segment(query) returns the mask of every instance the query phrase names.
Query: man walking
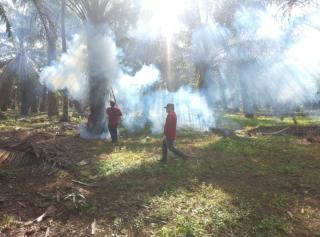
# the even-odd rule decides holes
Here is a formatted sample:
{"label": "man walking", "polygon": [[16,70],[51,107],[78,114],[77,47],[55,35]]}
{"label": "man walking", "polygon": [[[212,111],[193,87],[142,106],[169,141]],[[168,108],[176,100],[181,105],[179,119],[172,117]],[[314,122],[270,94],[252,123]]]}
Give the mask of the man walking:
{"label": "man walking", "polygon": [[177,117],[175,112],[174,111],[174,104],[170,103],[168,103],[166,107],[163,108],[166,108],[167,115],[165,124],[164,129],[164,136],[162,148],[162,158],[159,162],[166,163],[167,161],[167,157],[168,149],[178,156],[184,159],[186,159],[188,156],[176,148],[174,146],[174,142],[176,138],[176,131]]}
{"label": "man walking", "polygon": [[107,108],[106,112],[108,116],[108,127],[111,137],[112,142],[117,142],[118,138],[117,129],[119,122],[120,118],[122,115],[122,113],[120,109],[116,107],[115,108],[115,103],[114,101],[110,101],[110,107]]}

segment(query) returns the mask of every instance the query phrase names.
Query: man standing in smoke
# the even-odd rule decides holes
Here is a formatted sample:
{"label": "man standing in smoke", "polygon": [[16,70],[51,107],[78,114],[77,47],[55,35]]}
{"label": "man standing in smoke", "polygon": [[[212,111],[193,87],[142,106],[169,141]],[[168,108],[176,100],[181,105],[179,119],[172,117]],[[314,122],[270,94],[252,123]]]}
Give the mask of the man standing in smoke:
{"label": "man standing in smoke", "polygon": [[159,162],[166,163],[167,161],[167,157],[168,149],[178,156],[184,159],[186,159],[188,156],[176,148],[174,147],[174,143],[176,136],[176,131],[177,117],[175,112],[174,111],[174,104],[170,103],[168,103],[166,107],[163,108],[166,108],[167,115],[165,124],[164,129],[164,136],[162,148],[162,158]]}
{"label": "man standing in smoke", "polygon": [[107,108],[106,112],[108,116],[108,127],[111,137],[112,142],[117,142],[118,138],[117,129],[119,122],[120,118],[122,115],[122,113],[120,109],[116,107],[115,108],[115,103],[114,101],[110,101],[110,107]]}

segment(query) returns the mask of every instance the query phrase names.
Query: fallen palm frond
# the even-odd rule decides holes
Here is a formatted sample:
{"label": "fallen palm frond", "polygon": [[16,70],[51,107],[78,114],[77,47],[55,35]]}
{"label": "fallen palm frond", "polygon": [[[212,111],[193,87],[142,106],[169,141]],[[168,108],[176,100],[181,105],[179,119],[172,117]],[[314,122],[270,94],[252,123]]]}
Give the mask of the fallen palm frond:
{"label": "fallen palm frond", "polygon": [[253,129],[249,131],[248,132],[249,135],[264,135],[262,136],[269,135],[289,135],[299,137],[306,138],[311,141],[316,142],[320,141],[319,140],[320,134],[320,126],[316,126],[312,125],[314,126],[291,126],[287,127],[279,126],[263,126]]}
{"label": "fallen palm frond", "polygon": [[40,132],[16,131],[14,132],[9,132],[1,134],[2,139],[0,141],[0,163],[7,164],[21,165],[24,164],[35,164],[48,163],[62,168],[67,166],[67,162],[65,158],[68,156],[68,152],[75,143],[74,138],[72,137],[57,137],[48,133]]}

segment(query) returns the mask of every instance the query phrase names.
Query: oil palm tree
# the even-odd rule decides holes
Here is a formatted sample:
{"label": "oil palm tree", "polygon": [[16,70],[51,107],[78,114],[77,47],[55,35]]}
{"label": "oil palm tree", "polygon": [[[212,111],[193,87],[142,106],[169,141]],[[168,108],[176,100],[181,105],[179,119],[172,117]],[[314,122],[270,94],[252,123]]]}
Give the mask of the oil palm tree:
{"label": "oil palm tree", "polygon": [[[57,54],[56,46],[57,38],[57,25],[54,19],[56,18],[55,15],[54,10],[57,6],[56,1],[34,0],[30,0],[36,10],[38,18],[39,18],[44,30],[47,43],[47,53],[48,65],[50,65],[56,60]],[[46,103],[48,106],[47,110],[49,118],[54,115],[58,115],[58,103],[56,93],[48,90],[48,96],[46,99],[47,90],[44,84],[43,90],[42,101],[41,107],[40,105],[40,110],[45,111]]]}
{"label": "oil palm tree", "polygon": [[7,100],[7,104],[3,104],[2,109],[6,109],[10,100],[10,92],[14,86],[18,86],[20,95],[21,113],[23,115],[27,115],[31,106],[37,97],[37,90],[39,83],[37,74],[39,65],[36,61],[40,62],[39,58],[43,56],[39,49],[35,49],[35,45],[39,40],[36,27],[31,27],[35,25],[33,19],[27,11],[20,11],[9,8],[8,10],[13,12],[14,17],[12,22],[16,23],[12,29],[12,40],[14,43],[8,41],[4,41],[0,55],[0,61],[3,66],[0,76],[0,83],[1,97],[7,97],[0,100]]}
{"label": "oil palm tree", "polygon": [[107,130],[106,126],[105,103],[108,91],[108,84],[111,78],[107,78],[105,71],[104,53],[101,47],[108,41],[103,41],[107,36],[109,26],[122,14],[118,14],[117,10],[122,9],[121,6],[124,6],[125,1],[127,5],[129,1],[113,0],[67,0],[67,6],[83,21],[87,28],[88,67],[89,83],[89,100],[90,114],[88,118],[87,129],[92,137],[99,138],[101,134],[105,133]]}

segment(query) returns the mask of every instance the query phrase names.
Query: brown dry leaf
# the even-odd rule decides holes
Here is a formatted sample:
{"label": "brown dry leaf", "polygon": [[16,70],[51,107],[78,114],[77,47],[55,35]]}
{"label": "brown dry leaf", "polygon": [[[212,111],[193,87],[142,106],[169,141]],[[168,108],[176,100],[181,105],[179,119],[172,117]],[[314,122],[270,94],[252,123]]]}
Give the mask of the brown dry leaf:
{"label": "brown dry leaf", "polygon": [[29,225],[33,224],[34,221],[28,221],[24,223],[25,226],[29,226]]}
{"label": "brown dry leaf", "polygon": [[95,235],[96,231],[96,220],[95,218],[91,225],[91,234],[94,235]]}
{"label": "brown dry leaf", "polygon": [[50,227],[47,227],[45,235],[45,237],[49,237],[50,233]]}
{"label": "brown dry leaf", "polygon": [[89,164],[89,162],[84,160],[81,161],[76,164],[79,166],[84,166]]}
{"label": "brown dry leaf", "polygon": [[29,236],[34,234],[36,230],[35,228],[32,228],[30,229],[26,231],[25,230],[24,236]]}
{"label": "brown dry leaf", "polygon": [[42,221],[44,221],[42,220],[46,217],[51,217],[55,215],[56,209],[54,206],[49,206],[43,214],[36,219],[36,223],[37,221],[38,223]]}
{"label": "brown dry leaf", "polygon": [[56,195],[56,199],[58,203],[61,201],[61,196],[60,192],[57,192]]}
{"label": "brown dry leaf", "polygon": [[288,215],[292,220],[294,216],[293,216],[292,212],[288,211],[287,212]]}
{"label": "brown dry leaf", "polygon": [[19,201],[17,201],[18,204],[24,208],[28,207],[23,203]]}
{"label": "brown dry leaf", "polygon": [[310,142],[306,139],[304,138],[305,139],[301,139],[297,141],[297,144],[304,145],[309,145],[312,143]]}

